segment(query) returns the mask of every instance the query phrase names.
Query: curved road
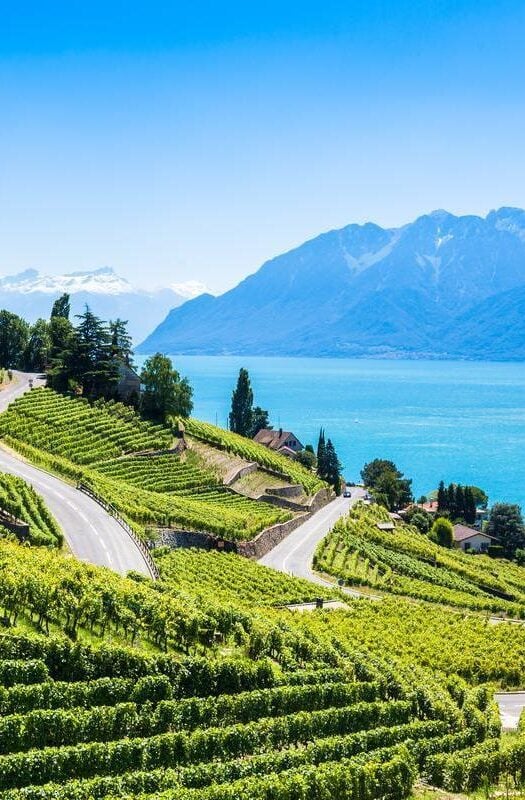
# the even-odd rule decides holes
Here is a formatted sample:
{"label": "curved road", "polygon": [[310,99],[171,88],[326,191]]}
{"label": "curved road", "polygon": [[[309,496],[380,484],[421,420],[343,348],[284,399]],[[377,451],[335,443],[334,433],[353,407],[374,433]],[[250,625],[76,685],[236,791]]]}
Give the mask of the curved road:
{"label": "curved road", "polygon": [[[298,577],[304,578],[321,585],[329,586],[333,588],[334,584],[330,583],[319,576],[312,570],[312,561],[315,550],[320,540],[326,536],[338,519],[346,515],[352,506],[365,496],[366,492],[358,487],[353,487],[351,498],[338,497],[315,513],[312,517],[294,531],[269,552],[259,560],[261,564]],[[370,595],[364,595],[354,589],[342,588],[345,593],[354,597],[360,597],[364,596],[370,599],[376,599]]]}
{"label": "curved road", "polygon": [[[123,574],[132,570],[151,576],[150,570],[141,552],[131,538],[115,519],[93,500],[62,480],[32,465],[10,450],[5,449],[0,439],[0,470],[19,476],[31,484],[43,498],[62,529],[68,544],[75,556],[81,560],[100,566],[106,566],[119,573]],[[4,411],[12,400],[29,389],[29,380],[33,379],[34,385],[43,384],[36,375],[25,373],[15,373],[16,383],[0,391],[0,412]]]}

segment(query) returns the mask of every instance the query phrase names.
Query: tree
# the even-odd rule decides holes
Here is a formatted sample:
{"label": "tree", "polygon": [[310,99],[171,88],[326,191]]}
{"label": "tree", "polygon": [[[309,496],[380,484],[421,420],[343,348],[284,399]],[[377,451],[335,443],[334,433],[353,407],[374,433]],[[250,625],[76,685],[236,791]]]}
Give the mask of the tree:
{"label": "tree", "polygon": [[229,424],[230,430],[243,436],[249,436],[252,429],[253,419],[253,393],[248,372],[245,368],[241,368],[239,374],[237,384],[232,394],[231,410],[229,417]]}
{"label": "tree", "polygon": [[372,492],[376,500],[391,510],[406,506],[413,501],[411,487],[412,481],[402,474],[391,460],[376,459],[371,462],[365,464],[361,472],[362,481]]}
{"label": "tree", "polygon": [[465,494],[462,485],[458,484],[455,491],[455,519],[465,519]]}
{"label": "tree", "polygon": [[23,360],[24,368],[29,371],[42,371],[46,368],[51,346],[51,340],[49,330],[49,324],[43,319],[38,319],[30,329],[29,338],[23,356]]}
{"label": "tree", "polygon": [[144,388],[142,399],[142,410],[145,415],[165,421],[169,416],[176,416],[189,417],[193,408],[192,396],[193,390],[186,378],[181,378],[180,374],[173,367],[171,360],[160,353],[156,353],[155,355],[147,359],[142,369],[141,378]]}
{"label": "tree", "polygon": [[90,308],[86,305],[84,313],[77,316],[79,323],[75,330],[74,346],[70,355],[69,372],[70,377],[76,378],[83,388],[83,394],[91,398],[106,397],[112,396],[115,392],[118,381],[118,366],[112,358],[111,344],[109,331],[104,322],[91,312]]}
{"label": "tree", "polygon": [[325,433],[323,428],[321,428],[319,433],[317,449],[317,468],[318,474],[322,477],[323,474],[326,474],[326,448]]}
{"label": "tree", "polygon": [[250,438],[253,438],[260,430],[271,428],[268,411],[263,409],[259,405],[252,409],[252,416],[251,427],[249,433]]}
{"label": "tree", "polygon": [[451,483],[448,487],[447,492],[447,501],[448,511],[451,518],[455,519],[457,514],[456,511],[456,489],[455,484]]}
{"label": "tree", "polygon": [[417,527],[420,532],[427,535],[432,525],[433,519],[433,515],[416,505],[413,505],[408,508],[404,514],[404,520],[408,523]]}
{"label": "tree", "polygon": [[309,451],[306,447],[304,450],[298,452],[295,457],[298,462],[308,469],[313,470],[317,464],[317,460],[313,449]]}
{"label": "tree", "polygon": [[333,444],[330,438],[326,441],[325,462],[325,470],[321,477],[334,488],[336,494],[340,495],[342,482],[341,477],[342,466],[339,460]]}
{"label": "tree", "polygon": [[500,545],[504,548],[505,555],[509,558],[513,558],[517,549],[523,549],[525,545],[525,527],[520,507],[516,504],[500,503],[496,503],[491,510],[486,530],[487,534],[499,540]]}
{"label": "tree", "polygon": [[439,484],[437,495],[437,508],[438,514],[442,515],[447,512],[449,508],[448,501],[448,495],[443,480],[441,480]]}
{"label": "tree", "polygon": [[15,369],[22,366],[23,355],[27,345],[29,336],[29,324],[15,314],[5,310],[0,310],[0,367],[7,369]]}
{"label": "tree", "polygon": [[466,486],[464,492],[464,513],[463,515],[465,520],[468,525],[474,525],[476,521],[477,515],[477,509],[474,494],[471,486]]}
{"label": "tree", "polygon": [[50,319],[60,318],[64,319],[69,320],[70,312],[70,295],[66,293],[60,296],[53,304],[51,312]]}
{"label": "tree", "polygon": [[430,534],[430,538],[442,547],[451,548],[454,542],[453,535],[453,526],[449,519],[442,517],[438,517],[433,523]]}
{"label": "tree", "polygon": [[132,366],[132,338],[129,333],[127,328],[128,322],[118,318],[113,321],[109,320],[109,329],[111,356],[121,362],[128,366]]}

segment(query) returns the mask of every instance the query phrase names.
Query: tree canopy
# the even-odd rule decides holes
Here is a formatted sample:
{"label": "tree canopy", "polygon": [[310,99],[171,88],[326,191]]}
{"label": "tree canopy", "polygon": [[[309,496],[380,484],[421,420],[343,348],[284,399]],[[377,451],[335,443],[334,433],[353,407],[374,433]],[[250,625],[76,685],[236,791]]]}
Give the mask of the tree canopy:
{"label": "tree canopy", "polygon": [[159,353],[157,353],[145,361],[141,375],[141,381],[144,387],[142,399],[142,410],[145,415],[156,419],[165,420],[171,416],[190,417],[193,407],[192,399],[193,391],[187,379],[181,377],[169,358]]}
{"label": "tree canopy", "polygon": [[392,461],[383,459],[376,459],[364,465],[361,474],[362,481],[372,492],[376,500],[390,510],[394,510],[410,504],[413,500],[411,488],[412,481],[403,475]]}
{"label": "tree canopy", "polygon": [[486,533],[494,537],[499,540],[500,545],[504,548],[505,554],[508,558],[514,558],[517,549],[523,549],[525,546],[525,527],[520,506],[515,504],[503,503],[496,503],[492,508],[486,529]]}

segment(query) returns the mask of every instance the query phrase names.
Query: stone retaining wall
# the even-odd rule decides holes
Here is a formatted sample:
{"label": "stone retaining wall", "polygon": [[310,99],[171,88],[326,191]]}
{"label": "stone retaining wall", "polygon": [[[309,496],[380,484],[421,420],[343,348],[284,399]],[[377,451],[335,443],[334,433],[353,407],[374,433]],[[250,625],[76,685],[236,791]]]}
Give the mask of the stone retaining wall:
{"label": "stone retaining wall", "polygon": [[271,487],[266,489],[266,493],[280,497],[290,498],[299,497],[303,495],[303,487],[299,484],[281,487]]}
{"label": "stone retaining wall", "polygon": [[225,486],[230,486],[238,480],[246,475],[250,474],[258,470],[258,466],[256,463],[251,463],[240,467],[227,477],[229,478],[223,482]]}
{"label": "stone retaining wall", "polygon": [[292,532],[310,518],[311,513],[304,513],[286,522],[277,524],[264,530],[252,540],[238,543],[237,550],[239,554],[249,558],[259,559],[271,550]]}
{"label": "stone retaining wall", "polygon": [[[221,538],[209,533],[200,531],[189,531],[181,529],[159,529],[159,544],[175,549],[181,547],[191,547],[209,550],[218,549],[227,552],[235,552],[246,557],[258,559],[265,555],[294,530],[305,522],[318,510],[332,499],[333,494],[330,490],[322,489],[313,497],[308,509],[299,514],[287,522],[275,524],[259,533],[254,539],[249,541],[235,542]],[[284,498],[276,498],[283,502]]]}
{"label": "stone retaining wall", "polygon": [[221,539],[209,533],[196,531],[189,531],[181,529],[159,529],[159,546],[166,546],[172,549],[183,548],[196,548],[208,550],[217,549],[227,552],[237,552],[237,543],[227,540]]}

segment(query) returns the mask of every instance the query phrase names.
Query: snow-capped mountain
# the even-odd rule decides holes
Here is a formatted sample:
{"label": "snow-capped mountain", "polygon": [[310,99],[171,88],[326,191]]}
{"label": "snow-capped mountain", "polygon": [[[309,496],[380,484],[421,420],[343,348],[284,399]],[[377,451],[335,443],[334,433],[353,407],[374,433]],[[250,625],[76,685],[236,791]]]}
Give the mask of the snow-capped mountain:
{"label": "snow-capped mountain", "polygon": [[268,262],[232,290],[216,298],[205,294],[171,311],[162,324],[137,348],[141,352],[212,354],[216,353],[312,356],[446,357],[516,359],[525,357],[525,211],[514,208],[502,208],[483,216],[456,216],[440,209],[399,228],[385,229],[373,223],[353,224],[324,234]]}
{"label": "snow-capped mountain", "polygon": [[72,315],[80,313],[86,304],[99,316],[106,320],[120,317],[129,321],[129,330],[135,341],[140,341],[155,323],[160,322],[169,310],[205,291],[205,286],[195,281],[176,283],[171,286],[146,290],[135,287],[108,266],[91,271],[79,271],[61,275],[44,275],[32,268],[14,275],[0,277],[0,306],[20,315],[32,322],[41,317],[47,318],[54,300],[63,293],[70,293]]}

